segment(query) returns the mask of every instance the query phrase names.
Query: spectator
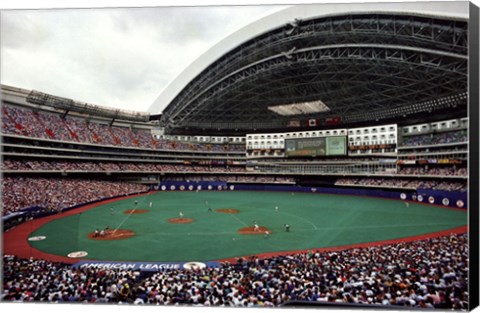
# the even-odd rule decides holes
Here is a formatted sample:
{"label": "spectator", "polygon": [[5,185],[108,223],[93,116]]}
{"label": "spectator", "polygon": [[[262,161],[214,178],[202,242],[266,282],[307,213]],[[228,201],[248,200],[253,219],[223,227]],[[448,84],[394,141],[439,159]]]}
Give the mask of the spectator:
{"label": "spectator", "polygon": [[105,198],[148,191],[148,186],[122,182],[101,181],[82,179],[35,178],[27,177],[7,177],[2,178],[2,187],[3,215],[7,215],[16,211],[37,206],[48,211],[60,211],[65,208],[100,199]]}
{"label": "spectator", "polygon": [[210,151],[219,153],[226,152],[245,152],[245,144],[212,144],[177,141],[162,139],[155,139],[148,128],[143,129],[137,128],[133,125],[130,127],[110,126],[105,122],[89,121],[80,117],[67,116],[63,119],[57,112],[35,111],[31,109],[17,106],[7,105],[3,105],[2,113],[2,131],[7,134],[64,141],[71,141],[95,144],[131,147],[138,147],[147,149],[189,151]]}
{"label": "spectator", "polygon": [[167,269],[142,279],[137,271],[92,268],[74,269],[64,264],[32,259],[26,260],[11,256],[4,256],[3,301],[17,301],[117,303],[169,305],[179,304],[205,306],[266,307],[278,306],[290,301],[330,302],[339,303],[372,304],[391,307],[398,306],[417,308],[429,308],[467,310],[469,301],[468,288],[468,270],[469,266],[467,234],[453,235],[413,242],[327,252],[311,251],[303,253],[265,258],[251,257],[232,264],[224,263],[219,268],[187,269]]}

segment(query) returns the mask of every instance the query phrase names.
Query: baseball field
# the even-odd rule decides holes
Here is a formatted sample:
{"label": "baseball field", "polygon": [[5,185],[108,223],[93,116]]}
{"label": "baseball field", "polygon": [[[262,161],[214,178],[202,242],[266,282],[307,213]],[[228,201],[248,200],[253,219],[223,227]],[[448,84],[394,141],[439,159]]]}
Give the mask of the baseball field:
{"label": "baseball field", "polygon": [[[436,233],[443,233],[466,228],[467,220],[467,211],[402,201],[375,198],[304,193],[276,192],[202,191],[198,192],[158,192],[91,205],[86,209],[62,213],[30,225],[22,225],[30,251],[39,251],[45,254],[65,257],[74,251],[86,251],[84,259],[118,261],[155,261],[174,262],[223,260],[241,256],[283,253],[303,250],[373,244],[381,242],[392,242],[410,238],[424,238]],[[15,249],[7,241],[5,247],[12,253]],[[259,226],[259,231],[252,230],[255,223]],[[290,225],[288,233],[284,224]]]}

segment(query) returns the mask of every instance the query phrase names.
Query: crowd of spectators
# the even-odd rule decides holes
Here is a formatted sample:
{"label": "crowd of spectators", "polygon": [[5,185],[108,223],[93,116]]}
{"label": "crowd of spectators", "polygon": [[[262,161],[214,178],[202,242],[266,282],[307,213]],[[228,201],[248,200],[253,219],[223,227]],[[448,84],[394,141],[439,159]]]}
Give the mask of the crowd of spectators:
{"label": "crowd of spectators", "polygon": [[[244,166],[221,165],[173,164],[145,163],[93,161],[74,161],[47,159],[46,160],[32,159],[11,159],[9,158],[2,161],[2,170],[23,171],[78,171],[82,172],[86,171],[99,172],[131,171],[138,172],[193,172],[230,173],[232,172],[241,173],[248,171]],[[456,176],[463,177],[468,176],[468,171],[466,167],[450,166],[447,165],[443,166],[432,166],[428,167],[420,166],[405,166],[400,168],[396,173],[402,175],[418,175],[441,176]],[[338,167],[326,168],[321,167],[322,171],[318,170],[313,172],[352,173],[366,171],[361,168]],[[256,170],[267,173],[280,170],[277,168],[261,167],[257,165]],[[287,168],[280,168],[281,171],[289,170],[291,172],[297,172],[295,166]],[[381,172],[381,168],[368,168],[372,172],[377,173]],[[308,172],[309,168],[302,167],[298,170]],[[389,172],[384,169],[383,172]]]}
{"label": "crowd of spectators", "polygon": [[467,310],[469,302],[468,285],[469,264],[467,234],[453,235],[445,237],[372,247],[323,252],[317,251],[265,258],[252,257],[240,259],[233,263],[223,263],[219,268],[167,269],[143,278],[138,271],[93,268],[75,269],[64,264],[32,259],[22,259],[12,256],[3,256],[4,272],[2,301],[7,301],[65,303],[79,302],[88,303],[119,303],[155,305],[180,305],[242,307],[275,307],[290,301],[308,301],[317,303],[371,305],[393,308],[397,306],[422,309]]}
{"label": "crowd of spectators", "polygon": [[64,120],[62,120],[60,116],[55,114],[50,114],[40,111],[33,114],[36,119],[39,123],[39,126],[37,126],[37,135],[34,137],[38,137],[42,138],[41,134],[38,133],[38,130],[45,129],[45,134],[47,138],[55,139],[63,141],[71,141],[74,134],[69,129],[67,125]]}
{"label": "crowd of spectators", "polygon": [[[412,148],[405,151],[399,151],[399,155],[405,154],[409,155],[416,154],[421,154],[428,153],[438,159],[442,158],[446,155],[440,153],[445,152],[450,152],[451,154],[455,154],[460,153],[464,156],[467,151],[468,153],[468,146],[467,148],[468,143],[461,145],[450,146],[446,146],[422,147]],[[438,155],[433,155],[435,154],[433,153],[438,153]]]}
{"label": "crowd of spectators", "polygon": [[39,122],[34,117],[33,111],[24,109],[17,107],[2,105],[2,129],[4,133],[43,138],[47,137],[46,136],[46,130],[38,126]]}
{"label": "crowd of spectators", "polygon": [[8,105],[3,105],[2,113],[2,129],[3,133],[8,134],[20,135],[30,137],[96,144],[131,147],[136,147],[150,149],[198,151],[227,152],[245,152],[245,144],[223,144],[183,142],[179,141],[154,138],[149,129],[113,126],[76,117],[67,116],[63,119],[59,113],[36,111],[26,108]]}
{"label": "crowd of spectators", "polygon": [[224,173],[231,173],[229,172],[241,173],[246,171],[245,167],[239,166],[215,166],[201,165],[179,164],[140,163],[124,162],[85,161],[46,160],[26,159],[4,159],[2,165],[2,170],[29,171],[52,171],[107,172],[123,171],[146,172],[201,172]]}
{"label": "crowd of spectators", "polygon": [[398,174],[407,175],[421,175],[444,176],[468,176],[468,171],[466,167],[445,166],[441,167],[428,167],[428,168],[416,166],[409,167],[402,167],[398,172]]}
{"label": "crowd of spectators", "polygon": [[436,182],[438,183],[433,186],[432,185],[432,189],[437,190],[458,191],[467,191],[467,183],[459,182],[444,181],[440,182]]}
{"label": "crowd of spectators", "polygon": [[408,179],[386,178],[340,178],[335,181],[335,185],[342,186],[366,186],[384,188],[414,189],[429,189],[451,191],[467,191],[467,182],[430,180],[428,179]]}
{"label": "crowd of spectators", "polygon": [[454,143],[462,143],[468,141],[468,132],[465,130],[461,130],[459,131],[453,131],[437,133],[425,134],[421,135],[407,136],[403,137],[402,146],[419,146],[434,145]]}
{"label": "crowd of spectators", "polygon": [[260,164],[254,167],[253,166],[254,171],[266,174],[278,173],[299,174],[344,174],[374,174],[391,173],[395,171],[395,166],[393,163],[385,164],[380,163],[376,164],[364,164],[360,163],[356,164],[353,163],[349,164],[311,164],[313,163],[305,164],[281,164],[281,166],[275,165]]}
{"label": "crowd of spectators", "polygon": [[295,179],[291,177],[281,176],[270,176],[242,175],[224,175],[220,176],[216,175],[177,175],[173,176],[165,175],[162,180],[165,181],[174,181],[197,182],[218,182],[241,183],[288,183],[290,184],[295,182]]}
{"label": "crowd of spectators", "polygon": [[100,199],[105,198],[148,191],[148,187],[141,185],[123,182],[104,181],[100,181],[89,179],[74,179],[19,177],[14,177],[4,176],[2,180],[2,198],[3,208],[2,213],[4,216],[22,209],[37,207],[50,211],[60,211],[65,208]]}
{"label": "crowd of spectators", "polygon": [[359,157],[355,156],[349,157],[330,157],[322,156],[320,157],[307,157],[303,158],[287,157],[288,158],[283,157],[279,158],[265,159],[259,162],[252,162],[252,164],[264,163],[273,162],[271,163],[287,162],[310,163],[327,163],[336,162],[340,163],[373,162],[373,163],[380,162],[395,162],[396,159],[381,157],[374,156],[370,157],[365,157],[363,156]]}

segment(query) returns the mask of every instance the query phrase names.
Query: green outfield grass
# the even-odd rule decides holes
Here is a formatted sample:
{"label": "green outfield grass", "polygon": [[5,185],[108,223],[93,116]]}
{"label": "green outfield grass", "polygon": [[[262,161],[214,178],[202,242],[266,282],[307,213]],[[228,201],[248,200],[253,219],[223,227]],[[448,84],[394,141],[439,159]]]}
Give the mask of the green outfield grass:
{"label": "green outfield grass", "polygon": [[[45,252],[64,256],[73,251],[88,251],[87,259],[120,261],[205,261],[272,252],[339,246],[393,239],[430,233],[449,229],[467,224],[467,212],[411,203],[408,207],[401,201],[361,197],[299,193],[263,192],[211,192],[198,192],[160,192],[99,206],[82,213],[53,220],[33,232],[30,236],[47,236],[46,240],[29,243],[34,247]],[[108,241],[90,240],[87,235],[97,228],[103,229],[107,224],[112,230],[117,228],[133,230],[137,235],[128,239]],[[258,235],[239,235],[236,230],[251,225],[255,221],[273,231],[268,239]],[[170,224],[167,219],[177,217],[180,211],[196,222],[189,224]],[[222,208],[234,208],[241,211],[237,214],[208,212],[208,206],[214,210]],[[135,207],[134,200],[138,200],[137,209],[148,209],[146,214],[125,214],[124,211]],[[288,233],[283,230],[285,222],[292,226]],[[153,208],[149,208],[148,203],[153,201]],[[275,212],[275,206],[279,206],[279,212]]]}

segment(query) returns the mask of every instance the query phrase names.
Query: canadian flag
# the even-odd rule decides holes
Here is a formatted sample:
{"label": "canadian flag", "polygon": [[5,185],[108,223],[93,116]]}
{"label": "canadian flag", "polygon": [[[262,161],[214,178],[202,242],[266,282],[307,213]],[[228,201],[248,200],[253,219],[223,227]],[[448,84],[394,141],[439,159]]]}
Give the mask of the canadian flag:
{"label": "canadian flag", "polygon": [[310,127],[314,127],[318,125],[318,123],[317,119],[309,119],[308,122],[308,126]]}

